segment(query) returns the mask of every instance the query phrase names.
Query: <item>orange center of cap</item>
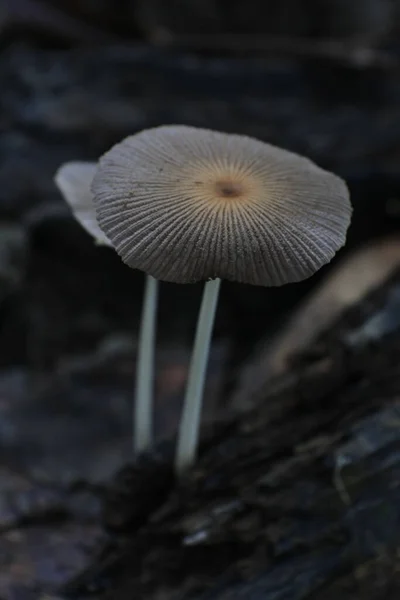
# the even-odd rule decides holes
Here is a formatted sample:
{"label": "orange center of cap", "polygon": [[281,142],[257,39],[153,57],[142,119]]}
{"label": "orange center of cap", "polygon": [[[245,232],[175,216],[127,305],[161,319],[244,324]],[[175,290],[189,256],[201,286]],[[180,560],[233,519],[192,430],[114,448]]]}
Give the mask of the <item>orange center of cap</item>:
{"label": "orange center of cap", "polygon": [[226,179],[220,180],[215,183],[215,191],[218,197],[223,198],[237,198],[243,195],[244,188],[241,182]]}

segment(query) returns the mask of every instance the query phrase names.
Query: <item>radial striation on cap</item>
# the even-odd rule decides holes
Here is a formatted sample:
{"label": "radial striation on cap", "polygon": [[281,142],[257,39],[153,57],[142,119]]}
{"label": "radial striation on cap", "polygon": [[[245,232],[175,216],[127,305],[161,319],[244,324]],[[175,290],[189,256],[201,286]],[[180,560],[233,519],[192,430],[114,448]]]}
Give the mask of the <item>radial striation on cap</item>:
{"label": "radial striation on cap", "polygon": [[305,279],[331,260],[339,248],[344,245],[351,216],[351,207],[346,183],[338,177],[320,168],[308,159],[266,143],[248,137],[183,126],[162,126],[130,136],[115,146],[101,158],[92,185],[93,197],[98,223],[125,263],[162,280],[180,283],[188,283],[216,278],[264,286],[276,286]]}

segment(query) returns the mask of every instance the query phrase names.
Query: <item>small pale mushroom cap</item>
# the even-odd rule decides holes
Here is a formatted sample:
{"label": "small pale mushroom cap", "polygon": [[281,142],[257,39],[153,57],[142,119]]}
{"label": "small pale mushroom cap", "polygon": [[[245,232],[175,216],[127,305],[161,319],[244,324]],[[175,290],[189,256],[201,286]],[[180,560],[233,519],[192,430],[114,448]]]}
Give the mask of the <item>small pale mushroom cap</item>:
{"label": "small pale mushroom cap", "polygon": [[162,126],[130,136],[115,146],[101,158],[91,187],[99,225],[125,263],[164,281],[187,283],[217,278],[263,286],[276,286],[305,279],[331,260],[339,248],[344,245],[351,216],[348,188],[342,179],[320,168],[308,159],[250,137],[228,134],[186,126]]}
{"label": "small pale mushroom cap", "polygon": [[98,224],[93,203],[93,198],[91,190],[91,184],[96,170],[97,164],[93,162],[72,161],[62,165],[57,171],[54,177],[54,181],[71,209],[74,216],[80,224],[95,240],[97,244],[102,245],[113,246]]}

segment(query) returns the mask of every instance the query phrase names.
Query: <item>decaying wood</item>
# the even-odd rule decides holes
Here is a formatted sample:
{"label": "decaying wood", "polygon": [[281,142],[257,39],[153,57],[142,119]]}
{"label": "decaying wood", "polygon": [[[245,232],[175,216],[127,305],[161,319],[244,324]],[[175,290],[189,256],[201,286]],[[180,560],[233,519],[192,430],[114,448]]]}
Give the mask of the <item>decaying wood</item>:
{"label": "decaying wood", "polygon": [[[400,436],[400,331],[400,277],[397,273],[381,290],[374,292],[347,313],[294,360],[290,371],[269,384],[252,409],[237,416],[222,427],[205,445],[199,464],[187,480],[179,485],[160,473],[167,473],[161,463],[139,465],[121,474],[109,496],[106,519],[112,535],[102,554],[85,573],[70,583],[63,593],[71,597],[84,597],[98,585],[97,598],[123,600],[134,597],[138,599],[208,599],[324,600],[339,590],[344,598],[382,598],[398,589],[397,562],[400,514],[399,462]],[[384,573],[380,597],[370,581]],[[161,469],[157,476],[148,477],[155,469]]]}
{"label": "decaying wood", "polygon": [[259,389],[266,385],[271,379],[287,371],[290,366],[291,357],[308,348],[321,333],[333,325],[344,311],[363,299],[366,294],[382,286],[387,278],[400,267],[400,236],[389,236],[363,245],[341,261],[325,279],[303,300],[280,330],[270,339],[261,344],[242,368],[232,400],[233,404],[237,407],[248,405],[249,397],[254,397]]}

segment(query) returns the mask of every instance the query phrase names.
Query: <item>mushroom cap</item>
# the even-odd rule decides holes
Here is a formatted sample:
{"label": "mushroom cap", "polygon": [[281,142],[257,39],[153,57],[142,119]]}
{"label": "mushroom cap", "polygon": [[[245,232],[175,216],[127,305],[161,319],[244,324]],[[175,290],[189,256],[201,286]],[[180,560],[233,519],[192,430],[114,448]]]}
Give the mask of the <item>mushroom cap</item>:
{"label": "mushroom cap", "polygon": [[342,179],[322,169],[306,158],[249,137],[184,126],[162,126],[137,133],[117,144],[102,157],[92,183],[93,200],[99,225],[125,263],[164,281],[187,283],[217,278],[263,286],[276,286],[305,279],[329,262],[344,243],[351,216],[348,188]]}
{"label": "mushroom cap", "polygon": [[93,162],[72,161],[62,165],[57,171],[54,177],[54,181],[71,209],[74,216],[81,225],[95,240],[100,245],[112,246],[111,242],[109,241],[97,222],[91,190],[91,184],[96,170],[97,164]]}

